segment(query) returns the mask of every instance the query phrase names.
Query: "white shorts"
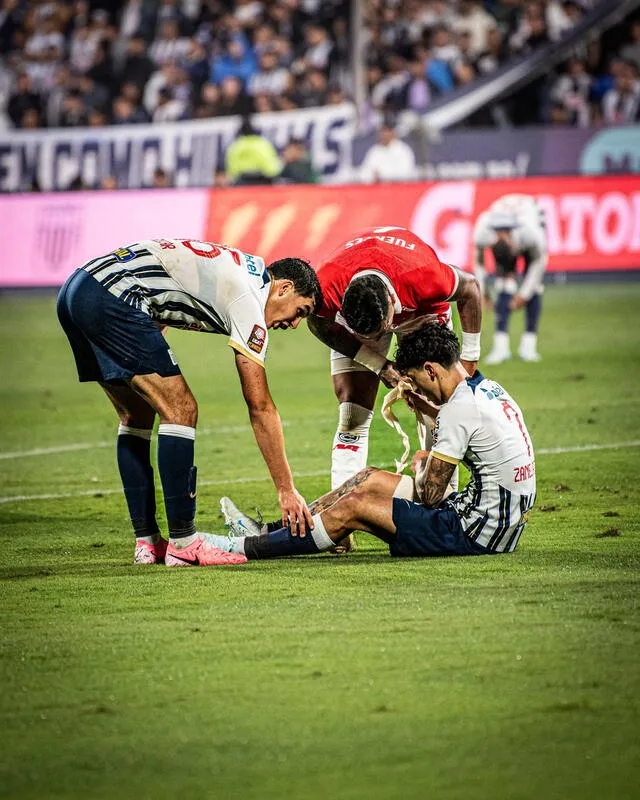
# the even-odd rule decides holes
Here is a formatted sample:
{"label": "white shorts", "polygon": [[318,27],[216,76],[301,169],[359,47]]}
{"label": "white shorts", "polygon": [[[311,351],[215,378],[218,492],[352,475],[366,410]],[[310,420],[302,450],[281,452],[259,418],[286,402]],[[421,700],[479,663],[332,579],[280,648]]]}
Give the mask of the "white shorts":
{"label": "white shorts", "polygon": [[[331,364],[331,375],[354,372],[371,372],[367,367],[347,357],[335,350],[331,350],[330,358]],[[376,340],[371,340],[367,341],[367,348],[372,350],[386,358],[388,354],[393,334],[389,333]]]}

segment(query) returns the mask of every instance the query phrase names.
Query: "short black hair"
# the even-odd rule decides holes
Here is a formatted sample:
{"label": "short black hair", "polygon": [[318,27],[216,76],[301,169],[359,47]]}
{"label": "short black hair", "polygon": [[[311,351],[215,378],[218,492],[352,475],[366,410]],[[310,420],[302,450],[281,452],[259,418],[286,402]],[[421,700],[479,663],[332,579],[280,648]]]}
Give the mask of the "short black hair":
{"label": "short black hair", "polygon": [[302,297],[310,297],[314,300],[316,310],[322,304],[322,293],[316,273],[307,261],[299,258],[288,257],[272,262],[267,269],[274,279],[283,279],[292,281],[297,294]]}
{"label": "short black hair", "polygon": [[401,340],[397,349],[395,359],[396,367],[402,374],[411,368],[421,368],[425,362],[435,362],[447,369],[451,368],[460,358],[460,345],[456,334],[444,324],[430,323],[404,336]]}
{"label": "short black hair", "polygon": [[342,302],[341,313],[348,325],[353,331],[362,335],[366,335],[376,332],[386,318],[389,310],[390,299],[388,290],[382,280],[374,275],[366,275],[361,277],[356,277],[349,285],[344,294]]}
{"label": "short black hair", "polygon": [[517,256],[506,242],[500,240],[491,247],[498,270],[509,272],[515,271],[517,262]]}

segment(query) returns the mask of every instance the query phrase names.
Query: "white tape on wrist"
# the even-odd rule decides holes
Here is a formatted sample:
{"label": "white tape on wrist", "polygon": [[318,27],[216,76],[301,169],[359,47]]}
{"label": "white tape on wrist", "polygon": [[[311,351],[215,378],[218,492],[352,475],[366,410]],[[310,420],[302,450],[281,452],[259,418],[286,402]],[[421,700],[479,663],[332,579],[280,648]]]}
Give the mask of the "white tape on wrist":
{"label": "white tape on wrist", "polygon": [[387,360],[386,357],[364,346],[362,346],[355,355],[354,360],[367,368],[376,374],[379,374],[383,368]]}
{"label": "white tape on wrist", "polygon": [[480,357],[480,343],[481,333],[469,333],[462,331],[462,340],[461,359],[469,362],[478,361]]}

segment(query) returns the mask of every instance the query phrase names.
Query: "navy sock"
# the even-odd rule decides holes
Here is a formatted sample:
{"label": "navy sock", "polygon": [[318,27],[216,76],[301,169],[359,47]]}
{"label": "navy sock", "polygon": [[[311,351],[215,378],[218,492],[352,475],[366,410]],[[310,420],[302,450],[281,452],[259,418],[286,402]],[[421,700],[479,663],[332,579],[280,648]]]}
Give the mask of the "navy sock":
{"label": "navy sock", "polygon": [[162,423],[159,427],[158,446],[158,467],[163,487],[165,506],[170,538],[179,538],[195,534],[196,490],[197,468],[193,465],[194,457],[194,449],[195,429],[186,426]]}
{"label": "navy sock", "polygon": [[511,312],[509,308],[509,304],[512,298],[512,295],[506,292],[500,292],[497,297],[495,306],[496,326],[496,331],[506,332],[508,328],[509,317]]}
{"label": "navy sock", "polygon": [[245,554],[249,560],[259,559],[274,558],[285,556],[316,554],[320,552],[311,533],[307,532],[306,537],[293,536],[289,527],[283,527],[276,531],[258,536],[245,537],[244,542]]}
{"label": "navy sock", "polygon": [[117,441],[117,460],[126,500],[135,535],[139,537],[152,536],[160,532],[156,520],[156,505],[153,469],[150,462],[150,446],[151,430],[132,428],[120,425]]}
{"label": "navy sock", "polygon": [[528,302],[526,306],[526,331],[529,333],[536,333],[541,312],[541,295],[535,293]]}
{"label": "navy sock", "polygon": [[283,527],[282,522],[282,520],[278,520],[276,521],[267,523],[267,533],[271,533],[280,529]]}

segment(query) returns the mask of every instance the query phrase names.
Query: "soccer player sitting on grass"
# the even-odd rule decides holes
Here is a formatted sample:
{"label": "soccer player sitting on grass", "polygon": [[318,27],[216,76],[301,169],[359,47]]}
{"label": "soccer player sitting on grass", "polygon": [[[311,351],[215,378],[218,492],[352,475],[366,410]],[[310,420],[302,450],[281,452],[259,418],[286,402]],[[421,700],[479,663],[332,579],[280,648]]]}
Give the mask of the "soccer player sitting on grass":
{"label": "soccer player sitting on grass", "polygon": [[[417,391],[411,394],[411,403],[430,413],[424,398],[441,407],[437,414],[432,451],[418,451],[412,460],[417,479],[367,467],[310,506],[315,525],[309,536],[298,536],[279,522],[263,527],[245,515],[227,518],[232,533],[249,529],[252,535],[217,537],[219,547],[255,559],[323,552],[355,530],[369,532],[387,543],[392,556],[479,555],[514,551],[536,495],[534,450],[520,409],[503,387],[476,371],[471,378],[461,364],[459,344],[455,334],[444,325],[430,324],[402,338],[395,358],[398,371],[412,381]],[[451,475],[460,461],[471,471],[470,482],[462,492],[444,498]]]}
{"label": "soccer player sitting on grass", "polygon": [[[222,245],[188,240],[157,240],[140,242],[89,262],[67,280],[58,297],[58,317],[73,349],[80,381],[99,381],[121,420],[117,440],[118,464],[136,540],[134,563],[146,564],[163,562],[174,567],[246,562],[246,558],[219,550],[205,534],[195,533],[196,468],[193,463],[197,404],[161,331],[165,326],[228,335],[256,440],[275,484],[284,519],[303,534],[311,519],[308,507],[296,489],[286,455],[280,418],[269,391],[264,366],[268,343],[267,329],[295,329],[320,301],[321,293],[315,273],[305,261],[287,257],[266,267],[262,259]],[[160,536],[156,515],[154,479],[150,459],[150,441],[156,413],[159,417],[157,458],[169,529],[169,543]]]}

